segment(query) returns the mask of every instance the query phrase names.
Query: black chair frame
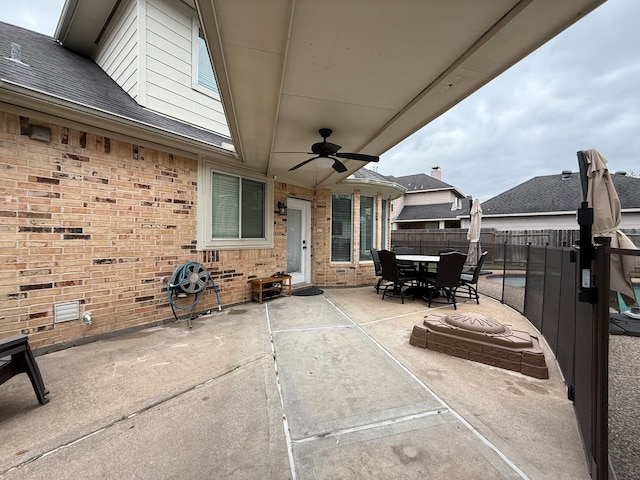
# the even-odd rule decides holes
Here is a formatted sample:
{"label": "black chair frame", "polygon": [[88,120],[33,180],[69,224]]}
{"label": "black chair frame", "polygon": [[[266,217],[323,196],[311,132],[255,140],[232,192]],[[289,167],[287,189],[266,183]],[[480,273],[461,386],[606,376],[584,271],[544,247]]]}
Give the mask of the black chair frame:
{"label": "black chair frame", "polygon": [[404,304],[404,287],[410,285],[417,286],[417,276],[411,276],[403,275],[399,266],[398,266],[395,253],[385,250],[380,250],[378,253],[382,269],[382,280],[389,282],[381,287],[383,291],[382,300],[387,296],[387,291],[391,288],[394,296],[399,293],[403,304]]}
{"label": "black chair frame", "polygon": [[477,289],[477,285],[482,268],[484,262],[488,254],[488,251],[484,251],[481,255],[479,259],[478,263],[474,268],[472,273],[463,272],[460,277],[460,282],[459,286],[455,289],[454,294],[458,294],[457,293],[458,288],[462,288],[467,290],[468,295],[470,299],[475,299],[478,305],[479,303],[479,295]]}
{"label": "black chair frame", "polygon": [[459,285],[462,272],[467,255],[456,251],[441,254],[436,274],[434,278],[429,277],[425,278],[427,289],[424,299],[428,301],[428,305],[430,308],[436,292],[441,296],[446,297],[448,303],[453,304],[454,309],[457,309],[455,292]]}

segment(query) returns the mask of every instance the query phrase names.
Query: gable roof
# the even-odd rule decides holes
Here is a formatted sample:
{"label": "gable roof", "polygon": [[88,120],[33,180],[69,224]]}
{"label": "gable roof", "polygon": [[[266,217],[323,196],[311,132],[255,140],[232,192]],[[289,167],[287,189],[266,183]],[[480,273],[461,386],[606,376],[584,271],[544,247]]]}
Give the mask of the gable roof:
{"label": "gable roof", "polygon": [[391,176],[387,176],[387,178],[407,188],[408,193],[413,192],[432,190],[437,190],[450,189],[455,190],[455,187],[424,173],[420,173],[399,177]]}
{"label": "gable roof", "polygon": [[452,202],[438,204],[416,205],[405,205],[402,209],[398,216],[393,219],[393,221],[424,221],[447,220],[453,220],[458,219],[458,217],[470,215],[470,201],[461,201],[463,207],[452,211]]}
{"label": "gable roof", "polygon": [[[51,37],[12,25],[0,21],[0,100],[14,104],[21,97],[38,97],[42,102],[108,119],[115,125],[120,125],[124,134],[132,135],[131,126],[161,134],[164,138],[173,134],[177,138],[206,147],[228,148],[233,144],[230,138],[202,129],[184,122],[167,117],[144,108],[137,103],[91,59],[72,52],[59,44]],[[21,46],[21,61],[11,60],[11,46],[13,42]]]}
{"label": "gable roof", "polygon": [[[578,172],[567,174],[559,174],[535,177],[482,203],[483,216],[495,215],[577,211],[582,199],[580,176]],[[640,208],[640,179],[619,174],[610,174],[620,200],[622,209]]]}

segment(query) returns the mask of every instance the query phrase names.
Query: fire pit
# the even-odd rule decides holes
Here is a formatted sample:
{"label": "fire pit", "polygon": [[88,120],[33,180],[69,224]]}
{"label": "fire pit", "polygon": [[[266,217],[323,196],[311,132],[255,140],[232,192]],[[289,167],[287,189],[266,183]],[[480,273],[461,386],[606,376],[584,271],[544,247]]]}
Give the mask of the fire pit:
{"label": "fire pit", "polygon": [[423,323],[414,325],[409,344],[458,357],[522,373],[526,375],[542,379],[549,378],[544,355],[541,349],[537,338],[524,331],[514,330],[492,318],[473,313],[456,313],[443,315],[432,314],[425,317]]}

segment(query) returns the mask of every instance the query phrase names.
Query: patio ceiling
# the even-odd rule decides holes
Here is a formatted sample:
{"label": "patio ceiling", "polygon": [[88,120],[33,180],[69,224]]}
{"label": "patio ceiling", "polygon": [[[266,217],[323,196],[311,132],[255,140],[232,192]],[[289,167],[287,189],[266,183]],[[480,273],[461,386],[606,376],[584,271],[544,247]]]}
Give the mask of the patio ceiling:
{"label": "patio ceiling", "polygon": [[604,0],[486,0],[426,1],[404,0],[195,0],[213,63],[237,152],[245,167],[293,184],[308,186],[334,184],[365,165],[361,161],[345,160],[348,171],[339,175],[331,169],[320,169],[312,162],[291,173],[288,169],[307,159],[312,144],[321,140],[317,129],[324,127],[334,129],[329,141],[343,146],[341,151],[380,155],[452,107],[602,3]]}

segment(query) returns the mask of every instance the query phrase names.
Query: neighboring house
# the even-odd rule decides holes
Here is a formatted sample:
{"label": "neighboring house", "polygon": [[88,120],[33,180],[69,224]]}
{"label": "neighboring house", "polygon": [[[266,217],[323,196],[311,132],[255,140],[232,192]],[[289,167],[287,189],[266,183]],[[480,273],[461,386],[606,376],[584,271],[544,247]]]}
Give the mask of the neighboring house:
{"label": "neighboring house", "polygon": [[[294,283],[325,285],[361,285],[376,279],[369,248],[389,246],[389,203],[405,189],[372,172],[358,172],[329,188],[312,189],[279,182],[241,168],[226,126],[219,98],[210,77],[200,84],[199,65],[204,62],[211,69],[200,38],[196,12],[179,0],[132,0],[120,2],[96,44],[74,33],[72,14],[61,19],[58,29],[59,40],[0,22],[0,116],[3,141],[0,145],[3,248],[0,259],[6,271],[0,293],[3,301],[0,336],[20,332],[27,333],[34,347],[75,341],[80,338],[172,318],[165,285],[176,267],[191,260],[205,264],[218,286],[223,306],[251,300],[249,280],[282,271],[296,271]],[[57,322],[57,310],[68,305],[78,313],[70,321]],[[216,298],[209,294],[197,307],[209,309]],[[94,324],[84,326],[79,318],[91,310]],[[288,206],[288,216],[280,216],[276,203]],[[315,232],[311,238],[304,236],[304,230]],[[74,45],[76,52],[59,44]]]}
{"label": "neighboring house", "polygon": [[[582,200],[582,191],[579,173],[565,172],[558,174],[535,177],[482,203],[482,228],[493,228],[504,231],[545,229],[572,230],[578,229],[576,214]],[[611,176],[621,203],[621,228],[640,228],[640,179],[613,172]]]}
{"label": "neighboring house", "polygon": [[471,199],[466,197],[457,189],[441,180],[441,170],[436,167],[432,169],[431,176],[424,174],[417,174],[399,177],[387,176],[386,178],[399,184],[406,188],[405,194],[392,202],[392,229],[434,229],[461,228],[462,217],[469,217]]}

